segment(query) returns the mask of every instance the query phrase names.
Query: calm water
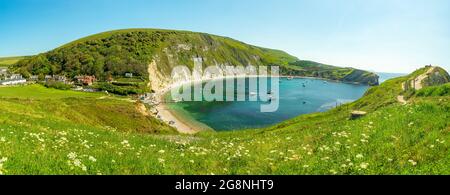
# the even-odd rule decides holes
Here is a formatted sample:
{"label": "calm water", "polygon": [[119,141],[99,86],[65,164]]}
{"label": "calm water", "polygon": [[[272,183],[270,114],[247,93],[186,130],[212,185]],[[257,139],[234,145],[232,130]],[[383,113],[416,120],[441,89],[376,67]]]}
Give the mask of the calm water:
{"label": "calm water", "polygon": [[[315,112],[322,112],[332,108],[339,104],[350,102],[359,99],[368,88],[368,86],[348,84],[332,82],[325,82],[322,80],[297,78],[290,80],[281,77],[279,89],[279,99],[273,101],[279,101],[279,107],[278,111],[270,113],[264,113],[260,112],[260,108],[261,104],[267,104],[267,102],[258,101],[256,102],[247,101],[243,102],[180,102],[169,105],[171,108],[181,115],[189,115],[188,118],[193,119],[207,125],[212,128],[219,131],[224,130],[231,130],[263,127],[275,124],[300,115]],[[248,89],[246,95],[248,100]]]}
{"label": "calm water", "polygon": [[378,72],[375,74],[379,75],[379,82],[382,83],[386,81],[387,80],[394,78],[404,76],[408,74],[400,73],[388,73]]}

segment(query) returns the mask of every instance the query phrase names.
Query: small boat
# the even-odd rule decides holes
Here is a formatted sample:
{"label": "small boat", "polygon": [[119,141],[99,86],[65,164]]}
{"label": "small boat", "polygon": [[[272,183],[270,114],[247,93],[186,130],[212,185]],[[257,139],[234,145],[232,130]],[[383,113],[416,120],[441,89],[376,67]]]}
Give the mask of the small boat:
{"label": "small boat", "polygon": [[250,94],[249,92],[250,96],[256,96],[258,94],[255,92],[250,92]]}
{"label": "small boat", "polygon": [[268,101],[276,100],[276,98],[274,96],[270,95],[269,94]]}
{"label": "small boat", "polygon": [[295,77],[291,76],[288,76],[287,79],[289,80],[291,80]]}

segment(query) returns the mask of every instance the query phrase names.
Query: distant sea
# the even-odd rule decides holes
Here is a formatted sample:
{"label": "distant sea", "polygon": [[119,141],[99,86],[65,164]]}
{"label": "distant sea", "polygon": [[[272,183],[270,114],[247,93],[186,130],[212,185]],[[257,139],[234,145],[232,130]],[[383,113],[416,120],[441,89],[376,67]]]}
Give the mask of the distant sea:
{"label": "distant sea", "polygon": [[379,81],[381,83],[385,82],[387,80],[394,78],[404,76],[408,74],[402,73],[390,73],[376,72],[376,74],[380,76]]}

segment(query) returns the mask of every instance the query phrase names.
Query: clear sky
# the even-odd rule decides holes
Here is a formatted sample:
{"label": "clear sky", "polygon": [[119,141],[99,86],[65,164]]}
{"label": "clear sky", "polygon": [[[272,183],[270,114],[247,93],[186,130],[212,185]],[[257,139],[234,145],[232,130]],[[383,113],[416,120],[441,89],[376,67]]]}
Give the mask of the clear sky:
{"label": "clear sky", "polygon": [[299,58],[343,66],[350,66],[369,70],[389,72],[409,72],[426,64],[440,65],[450,71],[450,0],[445,0],[0,0],[0,56],[31,55],[47,51],[70,41],[92,34],[115,29],[130,28],[158,28],[188,30],[211,33],[231,37],[255,45],[283,50]]}

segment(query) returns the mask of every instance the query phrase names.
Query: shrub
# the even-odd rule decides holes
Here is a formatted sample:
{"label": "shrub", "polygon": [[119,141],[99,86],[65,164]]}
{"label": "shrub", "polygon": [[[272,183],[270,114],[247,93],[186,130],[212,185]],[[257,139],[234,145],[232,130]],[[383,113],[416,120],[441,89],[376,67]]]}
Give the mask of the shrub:
{"label": "shrub", "polygon": [[72,85],[69,85],[62,82],[53,81],[49,81],[45,83],[44,86],[48,88],[53,88],[63,90],[67,90],[71,89]]}
{"label": "shrub", "polygon": [[143,90],[131,87],[129,87],[117,86],[109,83],[101,82],[102,83],[98,83],[92,87],[94,87],[96,89],[103,91],[107,91],[110,93],[118,94],[119,95],[130,95],[141,94],[145,92]]}

